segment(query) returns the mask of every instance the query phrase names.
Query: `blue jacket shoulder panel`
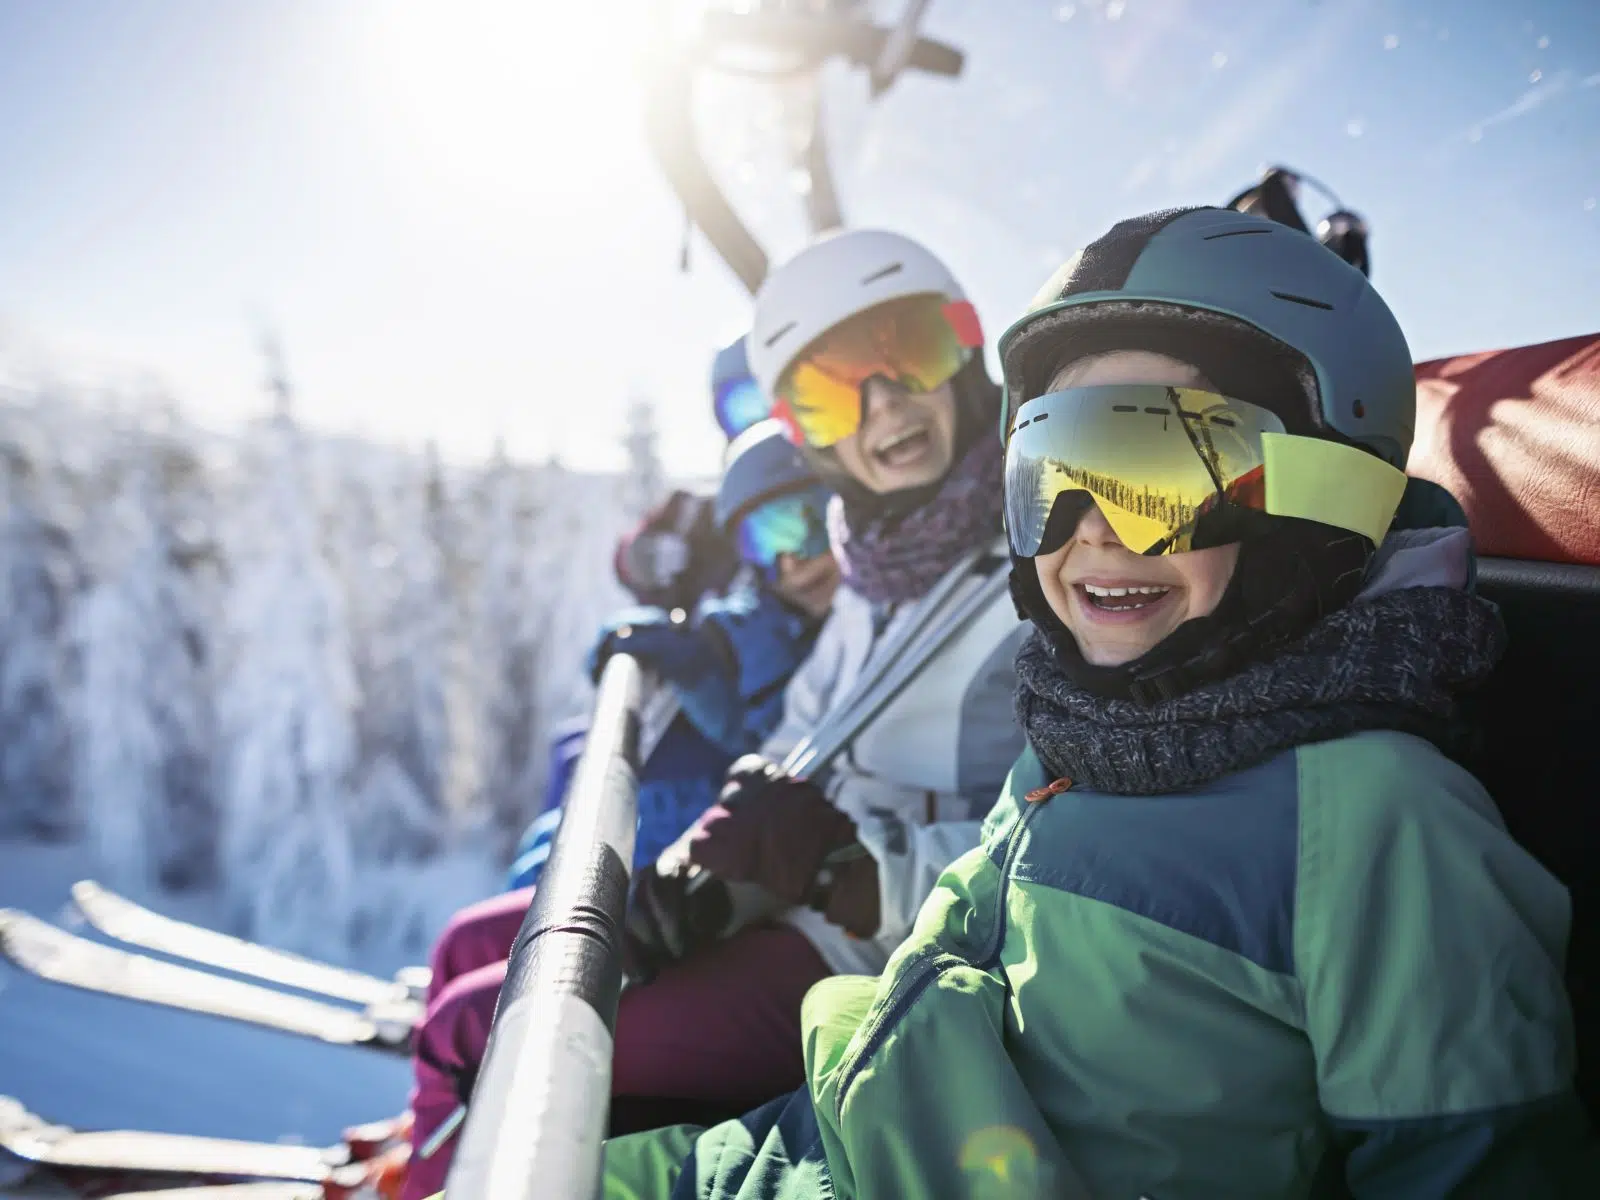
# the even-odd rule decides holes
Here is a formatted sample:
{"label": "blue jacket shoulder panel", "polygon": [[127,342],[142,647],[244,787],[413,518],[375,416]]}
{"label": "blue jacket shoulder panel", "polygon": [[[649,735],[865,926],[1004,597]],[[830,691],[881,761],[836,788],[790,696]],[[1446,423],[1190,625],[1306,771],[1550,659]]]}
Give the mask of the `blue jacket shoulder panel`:
{"label": "blue jacket shoulder panel", "polygon": [[739,692],[748,699],[783,685],[809,654],[821,623],[790,606],[768,587],[754,586],[702,603],[695,623],[725,641],[737,674]]}
{"label": "blue jacket shoulder panel", "polygon": [[1294,908],[1297,861],[1297,786],[1295,754],[1285,750],[1257,766],[1183,793],[1143,796],[1112,795],[1076,787],[1054,798],[1039,820],[1033,821],[1012,871],[1016,878],[1120,908],[1236,954],[1271,972],[1293,973]]}
{"label": "blue jacket shoulder panel", "polygon": [[767,587],[751,587],[701,604],[693,624],[722,668],[690,687],[679,686],[679,696],[686,712],[705,735],[735,754],[754,751],[777,725],[782,716],[784,690],[790,678],[812,650],[820,623],[790,607]]}

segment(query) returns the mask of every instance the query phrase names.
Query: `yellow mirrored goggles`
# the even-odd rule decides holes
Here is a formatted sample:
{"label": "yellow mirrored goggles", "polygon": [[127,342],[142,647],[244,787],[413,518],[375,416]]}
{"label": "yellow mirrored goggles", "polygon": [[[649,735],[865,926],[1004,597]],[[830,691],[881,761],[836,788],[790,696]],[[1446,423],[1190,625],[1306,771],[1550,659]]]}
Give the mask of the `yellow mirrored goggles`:
{"label": "yellow mirrored goggles", "polygon": [[[1259,406],[1201,390],[1150,385],[1109,385],[1068,389],[1029,400],[1018,408],[1006,451],[1006,525],[1013,552],[1027,558],[1065,546],[1088,504],[1096,505],[1123,544],[1141,555],[1176,553],[1241,540],[1247,526],[1240,513],[1255,512],[1318,521],[1380,542],[1392,521],[1407,481],[1404,473],[1361,449],[1332,441],[1288,434],[1278,416]],[[1054,522],[1052,515],[1063,496],[1069,506]]]}
{"label": "yellow mirrored goggles", "polygon": [[928,393],[950,381],[983,342],[976,312],[967,301],[952,301],[934,292],[893,299],[865,310],[839,323],[809,344],[781,374],[775,386],[776,404],[772,414],[785,422],[792,439],[822,449],[855,434],[863,418],[863,386],[877,376],[913,392]]}

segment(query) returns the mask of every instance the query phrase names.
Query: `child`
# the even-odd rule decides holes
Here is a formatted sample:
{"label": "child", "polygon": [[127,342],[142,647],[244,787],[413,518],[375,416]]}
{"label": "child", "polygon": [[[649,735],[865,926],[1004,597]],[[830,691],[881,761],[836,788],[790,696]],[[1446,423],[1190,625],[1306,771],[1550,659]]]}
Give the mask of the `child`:
{"label": "child", "polygon": [[975,851],[949,867],[883,977],[826,980],[805,1001],[807,1091],[699,1135],[683,1127],[616,1140],[607,1147],[607,1196],[1058,1197],[1550,1196],[1584,1144],[1585,1120],[1573,1094],[1574,1036],[1561,971],[1570,913],[1566,891],[1506,834],[1492,800],[1456,761],[1467,735],[1459,700],[1488,676],[1504,645],[1497,610],[1471,593],[1471,546],[1465,529],[1396,527],[1415,405],[1409,350],[1389,310],[1362,275],[1301,232],[1232,210],[1185,209],[1124,221],[1067,263],[999,344],[1005,377],[1006,497],[1015,601],[1036,630],[1018,656],[1017,712],[1028,742]]}
{"label": "child", "polygon": [[[742,666],[758,658],[763,672],[786,679],[810,647],[809,633],[797,641],[790,635],[794,615],[767,589],[749,587],[734,542],[735,532],[715,500],[676,492],[620,541],[613,564],[618,578],[640,604],[657,610],[652,619],[665,620],[673,608],[703,609],[708,621],[725,614],[738,627],[739,641],[747,631],[757,647],[752,655],[737,654]],[[561,817],[560,808],[586,741],[589,713],[561,722],[551,734],[549,769],[539,814],[524,832],[508,872],[507,891],[531,885],[542,868]],[[772,406],[751,373],[743,335],[715,353],[710,378],[713,416],[729,443],[770,415]],[[647,778],[669,781],[696,780],[720,769],[719,737],[707,736],[686,718],[675,720],[651,757]],[[673,533],[647,557],[679,568],[666,585],[649,570],[632,571],[634,541],[665,524],[670,528],[674,506],[689,503],[695,510],[689,526],[711,517],[712,534],[675,542]],[[821,576],[834,574],[819,555],[807,570]],[[770,706],[770,723],[757,732],[764,733],[779,717],[778,705]],[[782,477],[794,467],[792,457],[777,466]],[[732,754],[752,748],[741,737]],[[618,620],[603,631],[602,644],[612,628]],[[764,452],[770,465],[775,451]]]}
{"label": "child", "polygon": [[[725,770],[735,757],[757,749],[781,718],[784,685],[810,651],[839,581],[839,569],[828,551],[824,515],[829,493],[774,421],[762,421],[736,437],[726,452],[727,465],[712,507],[717,527],[749,570],[726,595],[704,598],[691,613],[645,606],[626,609],[605,623],[589,661],[595,679],[611,653],[624,649],[672,684],[682,708],[649,758],[640,788],[635,864],[651,863],[715,799]],[[512,868],[512,888],[534,884],[561,822],[559,806],[538,818],[525,835]]]}

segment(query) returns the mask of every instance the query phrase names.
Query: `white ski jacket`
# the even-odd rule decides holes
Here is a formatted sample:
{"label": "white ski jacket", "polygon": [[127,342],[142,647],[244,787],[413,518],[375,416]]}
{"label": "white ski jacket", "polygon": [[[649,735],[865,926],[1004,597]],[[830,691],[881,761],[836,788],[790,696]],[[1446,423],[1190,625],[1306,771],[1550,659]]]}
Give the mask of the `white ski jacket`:
{"label": "white ski jacket", "polygon": [[[871,940],[856,939],[812,909],[791,909],[783,919],[806,936],[834,972],[877,975],[904,937],[938,876],[952,860],[978,844],[982,819],[997,800],[1008,772],[1024,742],[1013,713],[1014,656],[1026,631],[1003,587],[957,638],[943,646],[905,689],[855,736],[820,780],[829,799],[857,823],[859,839],[878,863],[881,927]],[[860,594],[841,587],[814,649],[787,686],[783,719],[761,751],[778,762],[817,727],[875,665],[875,655],[898,640],[897,632],[916,621],[923,600],[878,611]],[[942,599],[939,612],[949,612],[1009,564],[1003,537],[992,547],[982,574],[976,572]],[[966,559],[954,571],[972,571]]]}

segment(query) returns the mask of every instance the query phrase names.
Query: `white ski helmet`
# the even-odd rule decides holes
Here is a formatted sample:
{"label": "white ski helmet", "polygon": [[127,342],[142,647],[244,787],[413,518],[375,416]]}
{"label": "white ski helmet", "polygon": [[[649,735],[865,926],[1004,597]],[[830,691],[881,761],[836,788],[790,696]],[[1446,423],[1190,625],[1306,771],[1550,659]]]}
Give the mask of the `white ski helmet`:
{"label": "white ski helmet", "polygon": [[842,321],[879,304],[912,295],[935,293],[952,302],[966,301],[966,294],[946,265],[920,244],[902,235],[880,230],[852,230],[829,235],[811,245],[770,274],[757,292],[748,352],[752,372],[763,391],[774,397],[781,374],[807,346]]}

